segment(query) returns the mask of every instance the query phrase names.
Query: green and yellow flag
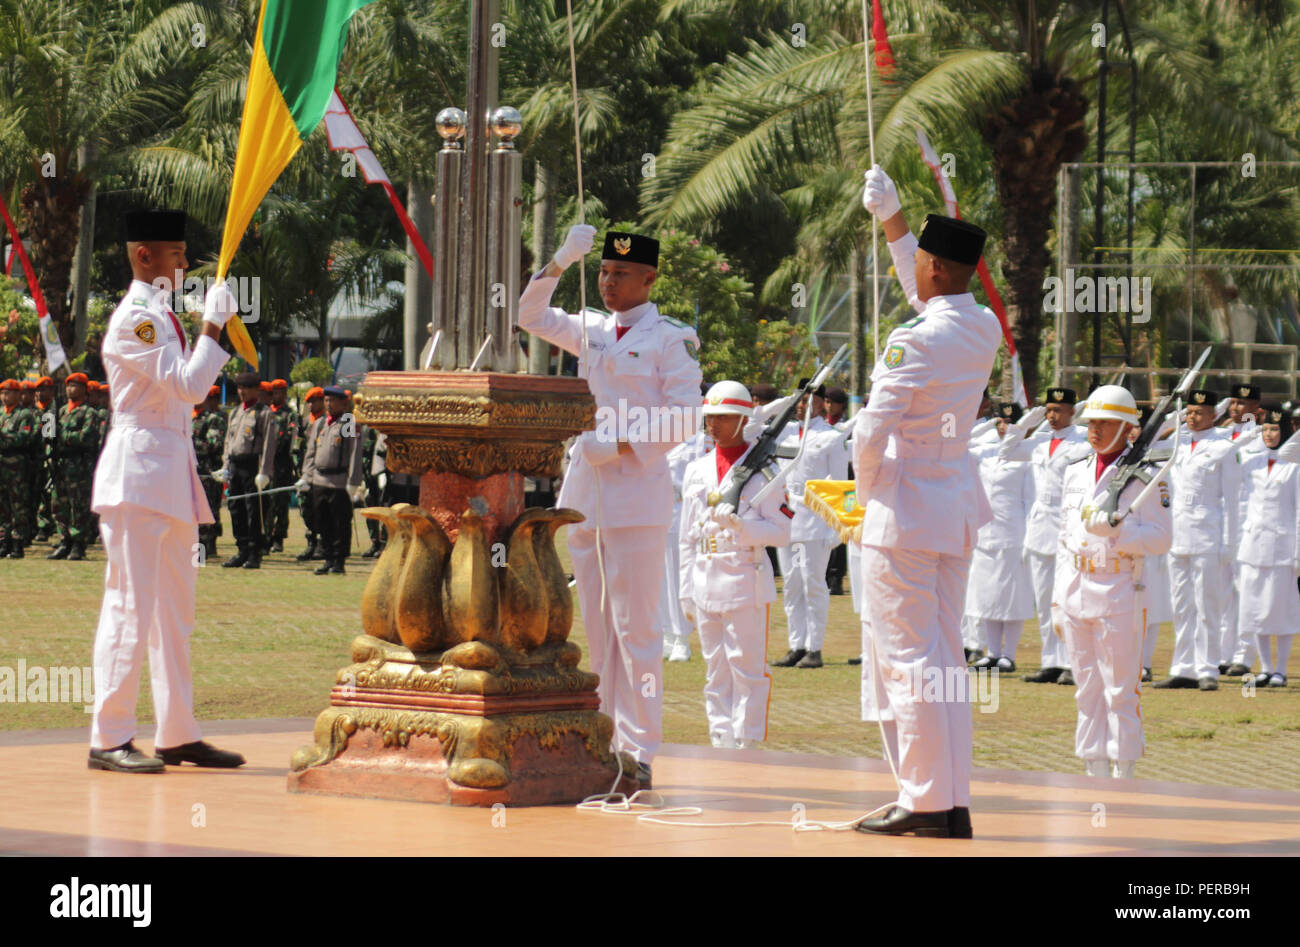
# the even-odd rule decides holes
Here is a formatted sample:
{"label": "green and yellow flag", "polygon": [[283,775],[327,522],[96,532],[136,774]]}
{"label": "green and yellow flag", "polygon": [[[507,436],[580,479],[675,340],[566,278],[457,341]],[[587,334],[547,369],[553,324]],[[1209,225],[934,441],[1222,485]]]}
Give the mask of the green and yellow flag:
{"label": "green and yellow flag", "polygon": [[[323,119],[334,85],[352,14],[374,0],[263,0],[254,45],[231,189],[217,271],[218,280],[223,279],[253,214],[269,189],[308,136]],[[238,353],[256,368],[258,356],[246,329],[236,315],[228,324],[228,333]]]}

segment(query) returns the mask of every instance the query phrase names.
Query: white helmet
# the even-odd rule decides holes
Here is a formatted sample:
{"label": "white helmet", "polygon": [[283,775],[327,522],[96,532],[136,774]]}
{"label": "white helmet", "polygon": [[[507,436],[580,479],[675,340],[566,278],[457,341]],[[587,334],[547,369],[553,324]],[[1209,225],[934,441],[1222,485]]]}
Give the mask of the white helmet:
{"label": "white helmet", "polygon": [[709,389],[705,397],[702,413],[706,415],[738,414],[748,417],[753,417],[753,400],[747,388],[738,382],[725,380],[716,383]]}
{"label": "white helmet", "polygon": [[1133,396],[1129,391],[1119,385],[1102,385],[1095,389],[1089,396],[1080,417],[1084,421],[1095,419],[1112,419],[1126,422],[1135,425],[1139,425],[1141,416]]}

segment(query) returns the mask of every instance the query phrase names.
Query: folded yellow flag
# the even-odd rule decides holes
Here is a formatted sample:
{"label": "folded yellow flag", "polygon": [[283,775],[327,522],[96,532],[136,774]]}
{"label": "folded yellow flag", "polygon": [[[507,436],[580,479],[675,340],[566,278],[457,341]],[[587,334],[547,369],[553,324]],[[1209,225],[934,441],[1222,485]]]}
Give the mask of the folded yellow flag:
{"label": "folded yellow flag", "polygon": [[861,528],[865,510],[857,503],[855,482],[836,480],[811,480],[806,482],[803,500],[806,507],[834,528],[844,543],[861,542]]}

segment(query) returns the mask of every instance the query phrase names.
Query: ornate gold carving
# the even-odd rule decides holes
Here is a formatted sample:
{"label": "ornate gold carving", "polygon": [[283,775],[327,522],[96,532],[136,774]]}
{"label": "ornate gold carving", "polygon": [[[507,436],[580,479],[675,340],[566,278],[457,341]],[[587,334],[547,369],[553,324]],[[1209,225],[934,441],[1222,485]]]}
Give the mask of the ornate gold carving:
{"label": "ornate gold carving", "polygon": [[564,444],[545,441],[513,440],[479,440],[472,437],[450,436],[445,439],[423,434],[389,434],[386,466],[392,472],[418,474],[429,472],[458,474],[476,479],[482,479],[497,473],[516,472],[526,476],[559,477]]}
{"label": "ornate gold carving", "polygon": [[448,644],[449,630],[444,617],[443,588],[453,547],[439,523],[422,507],[410,506],[397,515],[408,527],[411,534],[410,547],[400,579],[394,590],[396,601],[394,609],[396,629],[402,643],[413,651],[439,650]]}
{"label": "ornate gold carving", "polygon": [[397,631],[395,607],[397,601],[396,590],[411,539],[410,523],[399,518],[400,512],[409,505],[400,502],[391,508],[371,507],[360,510],[364,517],[377,520],[387,527],[389,539],[370,576],[363,592],[361,610],[363,630],[370,635],[393,642],[401,641]]}
{"label": "ornate gold carving", "polygon": [[480,395],[397,392],[378,389],[364,391],[363,402],[356,405],[355,414],[358,422],[372,426],[392,425],[404,430],[427,426],[522,428],[536,430],[537,435],[558,430],[571,433],[594,426],[595,406],[593,399],[530,393]]}

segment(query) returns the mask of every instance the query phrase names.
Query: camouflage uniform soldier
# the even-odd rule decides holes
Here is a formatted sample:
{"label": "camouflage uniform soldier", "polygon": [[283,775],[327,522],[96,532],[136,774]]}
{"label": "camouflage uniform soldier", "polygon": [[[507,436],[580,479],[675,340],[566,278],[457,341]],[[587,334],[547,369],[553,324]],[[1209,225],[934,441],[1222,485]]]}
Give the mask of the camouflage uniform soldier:
{"label": "camouflage uniform soldier", "polygon": [[234,408],[228,417],[222,469],[212,475],[221,482],[230,484],[230,497],[243,497],[226,501],[238,550],[236,555],[221,564],[225,568],[260,569],[267,499],[259,494],[270,485],[275,445],[269,409],[259,401],[260,379],[250,372],[236,376],[235,381],[241,403]]}
{"label": "camouflage uniform soldier", "polygon": [[46,542],[57,530],[52,507],[54,489],[57,452],[58,406],[55,402],[55,388],[53,380],[48,376],[43,376],[37,381],[36,398],[36,409],[40,426],[42,446],[39,452],[39,470],[36,474],[38,501],[36,512],[36,542]]}
{"label": "camouflage uniform soldier", "polygon": [[60,532],[61,543],[46,559],[81,560],[85,558],[85,548],[91,537],[92,521],[90,507],[94,473],[99,451],[101,417],[88,401],[87,376],[79,372],[69,376],[65,383],[68,400],[59,413],[58,437],[57,442],[59,461],[53,505],[55,519]]}
{"label": "camouflage uniform soldier", "polygon": [[220,508],[223,490],[223,484],[212,477],[212,473],[221,468],[227,428],[226,416],[219,406],[220,388],[214,385],[210,388],[206,399],[196,407],[192,429],[192,439],[196,457],[198,473],[215,522],[198,526],[200,540],[206,549],[206,557],[212,558],[217,555],[216,540],[222,533],[220,518]]}
{"label": "camouflage uniform soldier", "polygon": [[[298,414],[287,402],[287,380],[275,378],[270,384],[272,417],[276,424],[275,432],[276,440],[273,479],[273,487],[283,487],[292,486],[297,478],[293,454],[293,446],[299,424]],[[287,537],[289,521],[290,493],[284,492],[268,497],[269,508],[268,537],[271,551],[282,552],[284,541]]]}
{"label": "camouflage uniform soldier", "polygon": [[0,401],[4,405],[0,417],[0,486],[0,557],[23,558],[25,545],[31,542],[34,531],[34,520],[30,494],[30,468],[36,457],[35,449],[39,444],[38,422],[33,409],[22,406],[22,385],[17,380],[9,379],[0,384]]}
{"label": "camouflage uniform soldier", "polygon": [[[307,390],[304,400],[308,410],[299,418],[297,436],[297,440],[294,447],[296,469],[302,473],[307,447],[307,434],[314,422],[324,414],[324,389],[318,386]],[[305,526],[307,547],[303,553],[296,557],[298,561],[307,561],[324,558],[321,550],[319,533],[315,525],[313,506],[306,491],[298,490],[300,512]]]}

